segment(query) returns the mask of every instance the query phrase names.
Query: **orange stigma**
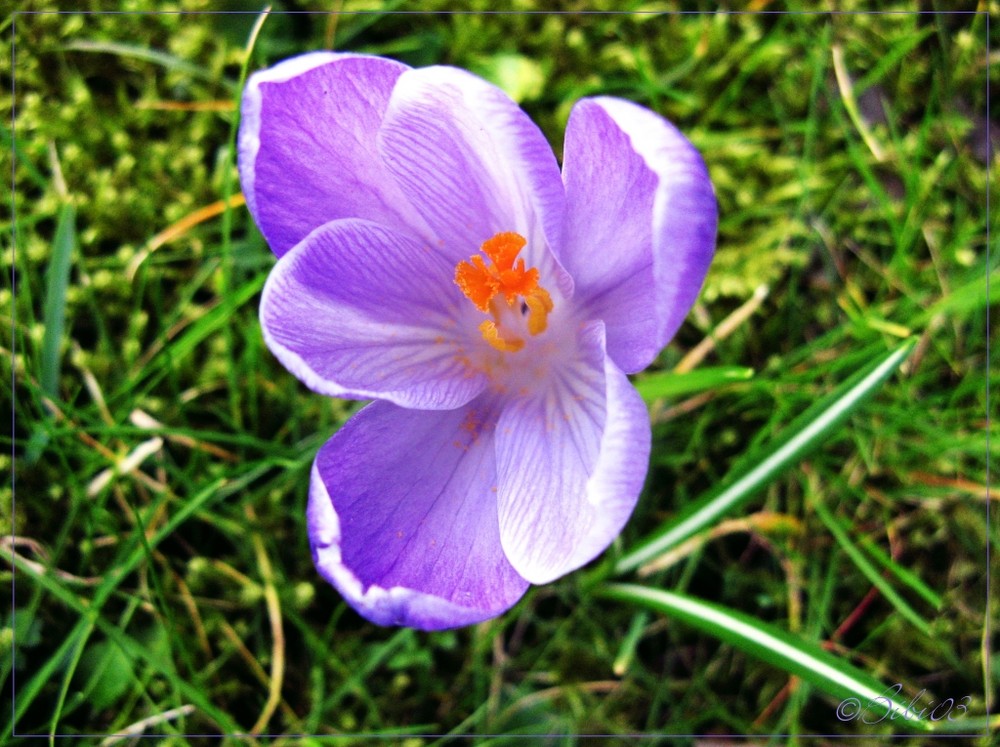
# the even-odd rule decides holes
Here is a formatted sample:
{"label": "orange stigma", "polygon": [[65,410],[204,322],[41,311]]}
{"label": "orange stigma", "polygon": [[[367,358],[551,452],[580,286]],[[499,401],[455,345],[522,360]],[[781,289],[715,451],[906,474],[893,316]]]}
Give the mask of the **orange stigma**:
{"label": "orange stigma", "polygon": [[508,307],[516,311],[520,298],[526,311],[528,332],[533,336],[545,331],[547,324],[547,315],[554,308],[550,295],[544,288],[538,285],[539,273],[536,268],[526,268],[524,259],[516,257],[527,243],[525,237],[513,232],[500,232],[484,242],[480,250],[490,262],[489,267],[479,254],[472,256],[469,261],[460,261],[456,267],[455,281],[463,293],[479,310],[492,315],[493,319],[482,322],[479,328],[483,337],[494,348],[503,352],[516,352],[524,347],[524,340],[503,330],[500,317],[502,309],[497,298],[502,296]]}

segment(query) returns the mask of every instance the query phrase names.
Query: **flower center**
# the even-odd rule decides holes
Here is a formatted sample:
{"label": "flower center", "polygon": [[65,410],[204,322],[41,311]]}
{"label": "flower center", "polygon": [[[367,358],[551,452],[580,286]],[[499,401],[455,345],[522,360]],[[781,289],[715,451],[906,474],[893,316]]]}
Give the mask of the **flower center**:
{"label": "flower center", "polygon": [[460,261],[456,267],[455,281],[464,294],[480,311],[490,314],[492,318],[481,322],[479,329],[484,339],[494,348],[503,352],[515,352],[524,348],[525,340],[517,334],[520,324],[514,320],[526,317],[528,333],[534,337],[547,329],[547,317],[553,306],[549,292],[538,284],[539,272],[536,268],[526,268],[524,259],[517,259],[517,255],[526,244],[526,239],[515,232],[500,232],[484,242],[479,250],[491,263],[486,265],[483,256],[476,254],[467,261]]}

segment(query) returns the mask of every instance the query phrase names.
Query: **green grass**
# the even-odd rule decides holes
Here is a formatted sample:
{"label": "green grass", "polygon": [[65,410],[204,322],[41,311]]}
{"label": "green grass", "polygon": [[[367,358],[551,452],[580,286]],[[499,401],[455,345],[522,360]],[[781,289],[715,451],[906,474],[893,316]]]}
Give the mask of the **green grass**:
{"label": "green grass", "polygon": [[[985,209],[985,15],[592,15],[576,11],[620,9],[618,3],[559,3],[569,14],[392,15],[401,4],[344,0],[341,15],[271,15],[247,55],[255,15],[21,15],[1,21],[17,48],[15,130],[0,124],[5,151],[15,150],[16,219],[0,217],[4,256],[17,282],[0,289],[0,306],[15,317],[0,333],[0,366],[16,421],[0,463],[16,474],[16,511],[8,484],[0,488],[4,535],[18,538],[1,571],[7,591],[16,580],[16,618],[5,616],[0,674],[8,698],[16,678],[18,734],[107,734],[170,711],[148,729],[179,745],[216,742],[181,734],[262,733],[339,736],[335,744],[439,745],[477,734],[482,744],[574,744],[587,734],[632,735],[756,734],[761,742],[786,743],[778,734],[888,735],[932,729],[983,733],[1000,688],[995,599],[986,600],[986,544],[1000,541],[998,521],[986,526],[987,446],[997,442],[995,397],[987,404],[987,314],[997,303],[996,251],[987,267],[986,232],[998,223]],[[362,620],[315,574],[303,522],[309,466],[317,449],[359,406],[310,394],[274,360],[262,342],[256,307],[273,258],[242,205],[229,205],[162,242],[161,232],[239,190],[231,148],[241,74],[324,45],[340,49],[385,54],[413,65],[450,64],[471,69],[505,87],[540,125],[559,154],[569,108],[581,96],[610,93],[650,106],[674,121],[703,152],[717,190],[721,217],[717,257],[697,307],[653,368],[635,378],[655,423],[650,472],[640,504],[620,539],[592,567],[530,592],[509,614],[478,626],[435,634],[378,628]],[[864,724],[836,717],[844,697],[899,683],[898,702],[929,707],[950,697],[968,707],[954,722]],[[809,426],[881,361],[892,365],[819,441]],[[256,5],[183,0],[185,10],[260,10]],[[797,444],[777,464],[775,447]],[[53,10],[41,0],[19,10]],[[7,720],[0,742],[15,741]]]}

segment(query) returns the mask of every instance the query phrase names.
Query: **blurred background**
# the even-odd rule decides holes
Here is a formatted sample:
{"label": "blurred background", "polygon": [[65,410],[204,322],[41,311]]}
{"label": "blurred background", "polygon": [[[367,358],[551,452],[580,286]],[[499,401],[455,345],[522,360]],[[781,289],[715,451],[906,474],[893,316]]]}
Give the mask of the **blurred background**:
{"label": "blurred background", "polygon": [[[12,53],[2,55],[5,168],[12,166],[11,210],[0,216],[4,271],[0,307],[11,320],[0,332],[1,397],[14,415],[0,465],[14,477],[0,488],[3,588],[15,592],[0,631],[0,677],[19,734],[165,733],[168,744],[207,744],[222,733],[350,735],[336,744],[399,740],[410,747],[447,743],[451,733],[503,745],[506,735],[535,735],[533,744],[573,745],[584,735],[711,735],[717,744],[728,735],[889,734],[896,726],[838,719],[837,702],[776,666],[674,619],[598,597],[578,573],[531,591],[510,613],[478,626],[436,634],[374,627],[357,616],[313,569],[303,520],[312,455],[360,404],[311,395],[263,346],[257,315],[261,287],[274,259],[243,206],[233,151],[241,75],[309,50],[329,48],[390,56],[413,66],[448,64],[470,69],[504,88],[542,128],[559,157],[568,110],[583,95],[614,94],[650,107],[675,123],[704,154],[721,206],[717,255],[698,305],[654,367],[636,378],[655,424],[651,468],[639,507],[607,557],[616,558],[715,485],[751,468],[754,451],[862,366],[912,336],[918,340],[906,363],[829,442],[732,515],[640,573],[645,583],[725,605],[821,646],[925,704],[952,697],[977,715],[997,708],[996,593],[987,601],[987,539],[998,547],[997,510],[987,530],[988,448],[998,443],[995,370],[988,409],[986,342],[1000,278],[988,256],[987,174],[996,200],[997,95],[987,111],[987,79],[997,80],[998,52],[987,50],[987,4],[967,3],[965,14],[718,14],[709,3],[683,3],[684,15],[662,2],[513,2],[501,13],[485,0],[420,2],[419,13],[403,2],[277,2],[248,56],[247,41],[261,7],[245,2],[128,0],[112,15],[95,0],[61,14],[55,1],[22,3],[0,23]],[[747,4],[754,12],[797,9],[764,0]]]}

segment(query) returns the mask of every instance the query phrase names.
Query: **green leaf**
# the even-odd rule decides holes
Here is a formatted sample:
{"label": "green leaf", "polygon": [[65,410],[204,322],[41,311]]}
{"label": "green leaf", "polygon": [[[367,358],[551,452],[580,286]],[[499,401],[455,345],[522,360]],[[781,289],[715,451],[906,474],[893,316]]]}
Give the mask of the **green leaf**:
{"label": "green leaf", "polygon": [[206,68],[195,65],[179,57],[160,51],[139,46],[120,43],[88,40],[74,40],[61,48],[65,50],[96,53],[102,53],[149,62],[160,66],[167,70],[185,74],[211,83],[219,84],[230,90],[236,90],[236,86],[230,81],[224,78],[220,78]]}
{"label": "green leaf", "polygon": [[983,274],[972,281],[959,288],[953,290],[917,316],[915,324],[922,325],[930,321],[934,316],[944,313],[953,314],[959,318],[967,317],[980,311],[984,308],[1000,302],[1000,272],[993,270]]}
{"label": "green leaf", "polygon": [[[31,161],[24,152],[27,143],[21,138],[15,139],[11,128],[0,125],[0,147],[11,152],[16,166],[24,169],[36,187],[43,190],[48,188],[48,180]],[[12,194],[12,201],[15,196]]]}
{"label": "green leaf", "polygon": [[51,398],[55,399],[57,395],[60,367],[60,351],[65,325],[66,298],[73,250],[76,243],[75,206],[67,200],[60,208],[52,251],[46,274],[46,293],[44,305],[44,329],[40,377],[42,391]]}
{"label": "green leaf", "polygon": [[700,369],[684,373],[674,373],[669,371],[657,372],[640,378],[633,383],[643,400],[649,403],[661,398],[681,396],[717,388],[726,384],[749,380],[754,376],[753,368],[737,367],[713,367]]}
{"label": "green leaf", "polygon": [[942,597],[934,591],[917,575],[895,561],[873,541],[867,537],[861,536],[858,541],[858,545],[863,549],[887,570],[895,576],[903,583],[920,596],[936,610],[941,610],[943,603]]}
{"label": "green leaf", "polygon": [[[42,393],[53,400],[57,400],[61,365],[61,350],[65,327],[66,298],[73,251],[76,241],[75,206],[67,199],[60,207],[52,250],[46,273],[46,289],[43,313],[44,331],[42,341],[39,379]],[[25,458],[28,465],[37,463],[49,441],[49,434],[43,422],[35,422],[26,450]]]}
{"label": "green leaf", "polygon": [[[89,602],[80,599],[71,591],[65,588],[53,575],[40,570],[17,555],[12,555],[11,560],[16,569],[76,612],[79,620],[57,651],[19,688],[16,706],[7,730],[11,731],[67,656],[72,656],[72,649],[82,644],[95,626],[131,657],[138,656],[166,675],[192,702],[224,728],[236,730],[223,711],[217,709],[165,666],[148,646],[139,644],[101,616],[103,606],[122,582],[146,557],[145,549],[138,540],[133,540],[122,551]],[[180,505],[161,528],[147,541],[149,548],[154,548],[196,512],[246,484],[244,480],[236,480],[227,485],[225,479],[217,479]],[[165,495],[149,507],[152,514],[165,499]]]}
{"label": "green leaf", "polygon": [[[935,721],[919,717],[919,705],[909,710],[910,701],[897,696],[900,686],[888,687],[870,675],[824,650],[816,642],[800,639],[779,628],[738,611],[705,602],[689,596],[633,584],[610,584],[596,587],[595,591],[599,596],[638,605],[677,619],[804,680],[823,692],[841,700],[839,707],[831,710],[831,717],[846,722],[855,721],[866,726],[887,721],[911,730],[973,732],[985,725],[985,719],[963,718],[950,722],[946,719]],[[861,721],[862,713],[868,722]]]}
{"label": "green leaf", "polygon": [[13,610],[5,619],[5,623],[12,627],[13,638],[18,647],[31,648],[37,646],[42,640],[41,632],[43,625],[41,620],[27,613],[29,608],[21,607]]}
{"label": "green leaf", "polygon": [[226,328],[231,321],[233,314],[257,294],[263,286],[267,275],[260,275],[234,291],[190,326],[183,335],[159,352],[148,365],[123,387],[121,392],[127,392],[137,388],[140,382],[147,379],[147,387],[155,384],[166,372],[170,366],[176,365],[190,355],[196,347],[213,334]]}
{"label": "green leaf", "polygon": [[715,523],[728,513],[742,506],[760,490],[772,482],[786,470],[816,449],[837,430],[847,417],[857,410],[860,406],[905,359],[916,343],[916,338],[911,338],[891,352],[876,359],[799,417],[787,429],[788,436],[747,456],[741,463],[752,467],[696,500],[677,517],[662,525],[648,538],[617,561],[614,567],[615,573],[621,574],[637,568]]}
{"label": "green leaf", "polygon": [[80,660],[79,671],[84,677],[83,693],[93,709],[102,710],[112,706],[128,689],[134,678],[132,659],[117,645],[106,640],[88,647]]}
{"label": "green leaf", "polygon": [[922,30],[914,30],[910,34],[903,36],[894,44],[890,48],[888,52],[877,61],[875,65],[856,81],[853,86],[855,95],[860,97],[865,90],[884,79],[888,72],[898,65],[901,61],[934,32],[934,28],[929,25]]}
{"label": "green leaf", "polygon": [[834,537],[845,553],[870,582],[877,588],[885,599],[906,619],[926,636],[932,635],[931,626],[907,603],[860,549],[853,542],[846,528],[818,499],[811,503],[821,520]]}

